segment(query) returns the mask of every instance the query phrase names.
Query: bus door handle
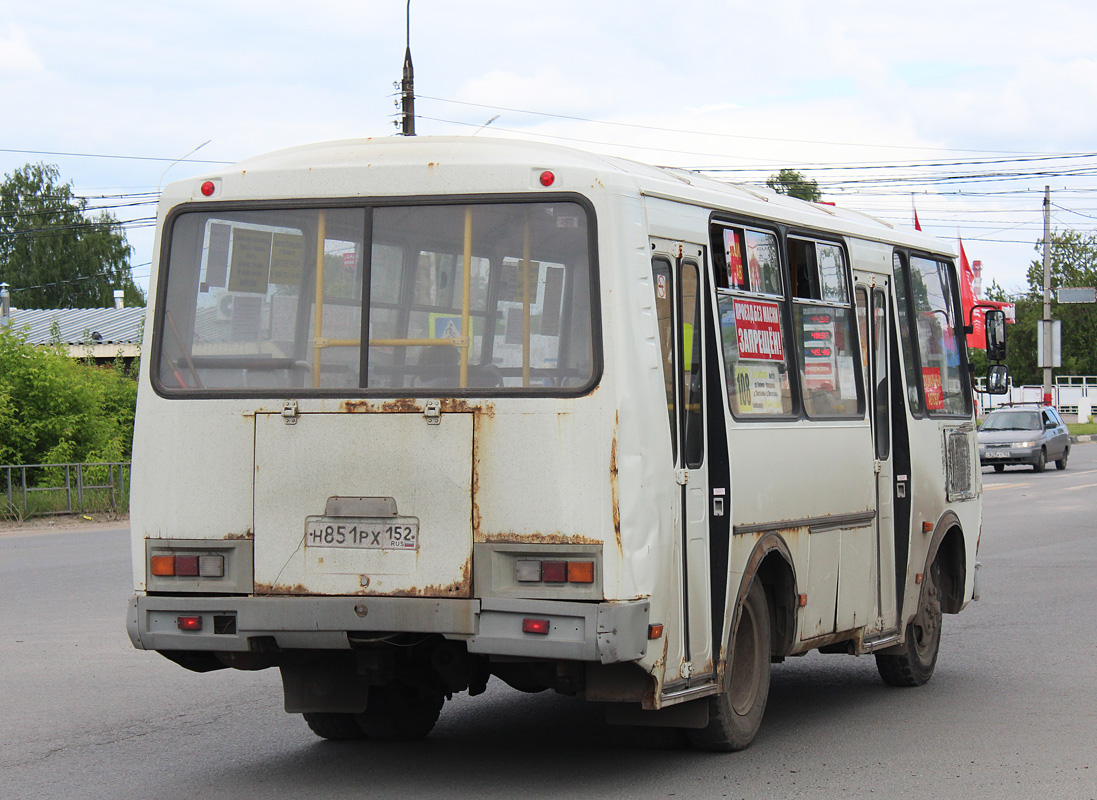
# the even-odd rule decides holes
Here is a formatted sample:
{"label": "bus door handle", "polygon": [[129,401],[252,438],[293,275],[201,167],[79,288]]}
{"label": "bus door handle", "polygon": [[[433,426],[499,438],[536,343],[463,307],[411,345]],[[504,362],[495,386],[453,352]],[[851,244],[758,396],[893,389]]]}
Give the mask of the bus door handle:
{"label": "bus door handle", "polygon": [[907,488],[906,484],[907,476],[901,475],[896,477],[896,496],[900,498],[905,498],[907,495]]}

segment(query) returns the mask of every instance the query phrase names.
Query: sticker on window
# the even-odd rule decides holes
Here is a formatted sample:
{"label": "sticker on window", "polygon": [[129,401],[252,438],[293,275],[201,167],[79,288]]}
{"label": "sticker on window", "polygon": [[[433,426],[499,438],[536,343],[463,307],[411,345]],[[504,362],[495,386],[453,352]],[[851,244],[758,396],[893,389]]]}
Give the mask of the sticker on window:
{"label": "sticker on window", "polygon": [[764,364],[735,364],[735,412],[739,414],[781,414],[785,411],[782,398],[782,387],[779,370],[776,365]]}
{"label": "sticker on window", "polygon": [[757,301],[734,298],[734,311],[739,359],[783,361],[784,357],[780,313],[780,306],[777,302]]}
{"label": "sticker on window", "polygon": [[944,407],[944,395],[940,369],[924,367],[922,370],[923,382],[925,393],[926,408],[930,410],[942,410]]}

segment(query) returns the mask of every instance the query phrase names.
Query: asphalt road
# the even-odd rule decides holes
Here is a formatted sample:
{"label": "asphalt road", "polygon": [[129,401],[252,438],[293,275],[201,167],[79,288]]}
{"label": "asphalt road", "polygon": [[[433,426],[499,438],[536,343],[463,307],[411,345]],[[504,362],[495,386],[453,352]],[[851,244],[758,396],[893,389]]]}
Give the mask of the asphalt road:
{"label": "asphalt road", "polygon": [[917,689],[889,689],[878,678],[872,658],[815,654],[774,666],[770,703],[761,733],[751,750],[732,755],[638,749],[624,731],[604,724],[598,708],[552,694],[524,695],[494,681],[482,697],[451,700],[430,739],[412,744],[323,742],[314,737],[300,718],[283,713],[278,672],[191,674],[155,654],[132,650],[124,629],[124,608],[130,585],[127,532],[123,528],[0,534],[0,799],[40,798],[346,798],[681,797],[1096,798],[1097,794],[1097,617],[1085,604],[1097,594],[1097,445],[1076,446],[1066,472],[1011,469],[1000,475],[985,469],[986,509],[981,548],[983,598],[959,615],[946,617],[940,658],[931,684]]}

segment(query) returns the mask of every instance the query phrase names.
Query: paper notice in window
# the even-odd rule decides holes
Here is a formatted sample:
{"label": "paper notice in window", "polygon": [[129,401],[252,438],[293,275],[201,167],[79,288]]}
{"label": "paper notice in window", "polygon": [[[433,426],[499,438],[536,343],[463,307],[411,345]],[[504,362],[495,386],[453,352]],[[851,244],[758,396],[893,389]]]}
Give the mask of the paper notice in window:
{"label": "paper notice in window", "polygon": [[944,407],[943,388],[941,377],[941,372],[939,368],[927,368],[922,368],[923,382],[925,393],[926,408],[929,410],[942,410]]}
{"label": "paper notice in window", "polygon": [[242,228],[235,228],[232,235],[231,262],[228,289],[233,292],[243,292],[259,294],[265,294],[267,290],[272,248],[272,234],[264,231],[258,231]]}
{"label": "paper notice in window", "polygon": [[777,302],[757,301],[734,298],[734,312],[739,359],[784,361],[780,308]]}

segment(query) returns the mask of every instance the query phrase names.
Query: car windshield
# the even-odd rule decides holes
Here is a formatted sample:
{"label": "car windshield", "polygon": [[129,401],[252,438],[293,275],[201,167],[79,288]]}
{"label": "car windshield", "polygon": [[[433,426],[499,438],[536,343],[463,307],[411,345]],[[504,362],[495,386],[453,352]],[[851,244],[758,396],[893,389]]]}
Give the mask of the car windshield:
{"label": "car windshield", "polygon": [[1042,429],[1039,412],[1033,411],[1010,411],[994,412],[988,415],[982,426],[982,430],[1037,430]]}

